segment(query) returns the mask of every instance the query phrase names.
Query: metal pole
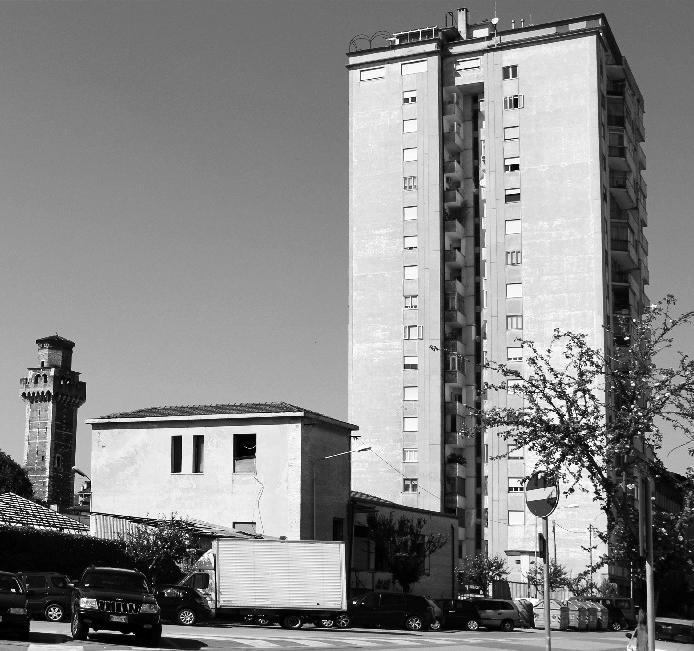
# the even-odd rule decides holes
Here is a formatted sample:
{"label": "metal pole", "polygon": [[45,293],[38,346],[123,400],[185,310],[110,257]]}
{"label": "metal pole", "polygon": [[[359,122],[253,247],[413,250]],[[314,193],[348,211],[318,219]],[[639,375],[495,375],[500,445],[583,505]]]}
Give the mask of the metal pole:
{"label": "metal pole", "polygon": [[[546,651],[551,651],[550,612],[550,606],[549,553],[548,547],[545,541],[545,554],[543,559],[544,565],[544,614],[545,636],[545,647]],[[542,525],[544,540],[548,542],[548,517],[542,517]]]}
{"label": "metal pole", "polygon": [[652,513],[652,502],[651,495],[652,489],[650,477],[646,477],[643,482],[645,493],[646,529],[646,543],[647,547],[646,566],[647,613],[648,651],[655,651],[655,614],[654,591],[654,582],[653,567],[654,563],[653,554],[653,539],[652,530],[653,526]]}
{"label": "metal pole", "polygon": [[316,505],[316,464],[315,461],[312,470],[312,475],[313,509],[313,539],[316,540],[316,533],[317,529],[316,524],[316,516],[317,512]]}
{"label": "metal pole", "polygon": [[556,522],[557,521],[553,520],[553,528],[552,526],[553,534],[553,538],[554,558],[554,562],[556,566],[557,561],[556,540]]}
{"label": "metal pole", "polygon": [[591,596],[593,593],[593,561],[592,530],[592,524],[589,524],[589,553],[590,575],[590,588]]}

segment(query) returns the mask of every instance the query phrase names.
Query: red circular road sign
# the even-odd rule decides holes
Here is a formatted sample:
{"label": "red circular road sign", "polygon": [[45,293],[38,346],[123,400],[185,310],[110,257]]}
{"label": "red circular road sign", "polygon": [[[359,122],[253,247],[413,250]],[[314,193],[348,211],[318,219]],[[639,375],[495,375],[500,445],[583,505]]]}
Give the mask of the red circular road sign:
{"label": "red circular road sign", "polygon": [[541,472],[535,472],[529,479],[525,487],[525,492],[526,504],[531,513],[537,517],[547,517],[554,511],[558,503],[559,495],[559,488],[558,483],[555,477],[549,474]]}

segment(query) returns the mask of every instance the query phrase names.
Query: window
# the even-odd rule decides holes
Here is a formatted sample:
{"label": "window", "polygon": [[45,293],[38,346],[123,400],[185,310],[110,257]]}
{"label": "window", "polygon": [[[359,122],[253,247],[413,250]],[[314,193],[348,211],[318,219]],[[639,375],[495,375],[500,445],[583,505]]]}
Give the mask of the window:
{"label": "window", "polygon": [[407,148],[403,149],[403,162],[410,162],[417,161],[418,152],[416,147],[411,148]]}
{"label": "window", "polygon": [[234,436],[233,465],[233,472],[238,473],[256,473],[256,434],[237,434]]}
{"label": "window", "polygon": [[406,401],[414,401],[418,400],[418,386],[404,386],[403,399]]}
{"label": "window", "polygon": [[522,386],[523,380],[519,378],[513,378],[506,380],[506,389],[508,393],[513,393],[518,394],[522,393]]}
{"label": "window", "polygon": [[417,220],[417,206],[407,206],[403,208],[403,217],[405,221]]}
{"label": "window", "polygon": [[405,309],[417,309],[418,305],[418,295],[410,295],[404,297]]}
{"label": "window", "polygon": [[26,576],[25,580],[27,587],[33,590],[46,590],[46,581],[44,575],[34,576],[28,575],[30,576]]}
{"label": "window", "polygon": [[404,326],[404,339],[423,339],[423,326],[413,325]]}
{"label": "window", "polygon": [[417,131],[417,118],[407,119],[403,120],[403,133],[412,133]]}
{"label": "window", "polygon": [[181,473],[182,467],[182,435],[177,435],[175,436],[171,436],[171,473]]}
{"label": "window", "polygon": [[415,234],[415,236],[404,236],[404,249],[409,250],[417,249],[418,243],[418,238]]}
{"label": "window", "polygon": [[504,168],[505,172],[512,172],[519,171],[520,167],[520,157],[510,157],[509,158],[505,158],[504,163]]}
{"label": "window", "polygon": [[418,493],[418,478],[403,478],[403,492],[408,493]]}
{"label": "window", "polygon": [[524,477],[508,477],[508,493],[517,492],[524,492]]}
{"label": "window", "polygon": [[504,140],[515,140],[519,139],[519,126],[510,126],[504,128]]}
{"label": "window", "polygon": [[506,320],[506,326],[507,330],[521,330],[523,327],[523,319],[522,315],[507,315]]}
{"label": "window", "polygon": [[522,361],[523,358],[522,347],[515,346],[513,347],[507,347],[507,360],[512,361]]}
{"label": "window", "polygon": [[506,283],[506,298],[518,298],[522,297],[522,283]]}
{"label": "window", "polygon": [[524,104],[524,95],[512,95],[504,98],[504,110],[513,110],[523,108]]}
{"label": "window", "polygon": [[404,267],[404,279],[409,280],[418,280],[418,265],[408,265]]}
{"label": "window", "polygon": [[333,518],[332,535],[332,541],[340,541],[344,540],[344,518]]}
{"label": "window", "polygon": [[361,70],[360,73],[360,81],[368,81],[383,78],[385,74],[385,70],[383,66],[373,68]]}
{"label": "window", "polygon": [[418,461],[418,450],[415,448],[404,448],[403,451],[403,462],[413,463]]}
{"label": "window", "polygon": [[505,203],[512,203],[519,202],[521,196],[519,188],[509,188],[505,190]]}
{"label": "window", "polygon": [[518,265],[522,263],[522,255],[520,250],[514,250],[512,251],[506,251],[506,265]]}
{"label": "window", "polygon": [[403,178],[403,189],[407,191],[413,191],[417,189],[417,176],[407,176]]}
{"label": "window", "polygon": [[409,432],[418,431],[418,417],[403,417],[403,431]]}
{"label": "window", "polygon": [[418,370],[418,356],[404,356],[404,369],[414,370]]}
{"label": "window", "polygon": [[[240,532],[252,534],[256,533],[256,522],[233,522],[233,529]],[[205,574],[208,578],[209,580],[209,575]]]}
{"label": "window", "polygon": [[417,90],[413,90],[409,91],[403,91],[403,104],[412,104],[417,102]]}
{"label": "window", "polygon": [[461,71],[476,70],[480,69],[480,58],[470,58],[457,61],[455,66],[457,71]]}
{"label": "window", "polygon": [[204,449],[204,435],[193,435],[193,450],[192,473],[203,473]]}
{"label": "window", "polygon": [[521,219],[514,219],[512,220],[505,220],[505,235],[517,234],[521,233]]}
{"label": "window", "polygon": [[510,65],[502,67],[502,75],[504,80],[515,79],[518,77],[518,65]]}
{"label": "window", "polygon": [[63,462],[62,455],[60,454],[56,454],[55,456],[54,463],[54,467],[59,470],[61,470],[63,466]]}
{"label": "window", "polygon": [[427,60],[419,60],[401,64],[401,74],[404,75],[413,74],[421,72],[426,72],[427,68]]}
{"label": "window", "polygon": [[450,353],[445,357],[446,371],[455,371],[460,370],[462,373],[464,370],[464,360],[456,353]]}
{"label": "window", "polygon": [[518,510],[508,510],[508,526],[525,526],[525,512]]}

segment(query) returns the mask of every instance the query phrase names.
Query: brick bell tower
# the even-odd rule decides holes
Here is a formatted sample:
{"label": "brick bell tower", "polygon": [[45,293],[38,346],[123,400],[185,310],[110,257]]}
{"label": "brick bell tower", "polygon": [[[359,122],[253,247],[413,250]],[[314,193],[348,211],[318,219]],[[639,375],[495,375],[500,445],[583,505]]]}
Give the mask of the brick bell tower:
{"label": "brick bell tower", "polygon": [[39,366],[28,368],[26,376],[20,379],[21,397],[26,407],[24,466],[32,483],[35,498],[50,504],[56,504],[61,511],[73,506],[74,472],[76,441],[77,410],[86,400],[86,383],[79,380],[79,373],[71,369],[73,342],[57,335],[36,339]]}

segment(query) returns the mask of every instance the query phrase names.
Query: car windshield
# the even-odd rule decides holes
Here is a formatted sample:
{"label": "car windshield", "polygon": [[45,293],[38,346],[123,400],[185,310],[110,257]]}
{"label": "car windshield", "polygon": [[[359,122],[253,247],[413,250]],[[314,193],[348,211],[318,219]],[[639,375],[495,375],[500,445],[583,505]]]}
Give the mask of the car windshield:
{"label": "car windshield", "polygon": [[85,587],[108,590],[120,590],[132,592],[149,592],[147,584],[143,577],[136,574],[123,573],[119,572],[90,572],[85,574],[82,584]]}
{"label": "car windshield", "polygon": [[14,577],[8,576],[0,576],[0,592],[5,594],[10,593],[21,593],[22,591],[21,587],[18,581]]}

